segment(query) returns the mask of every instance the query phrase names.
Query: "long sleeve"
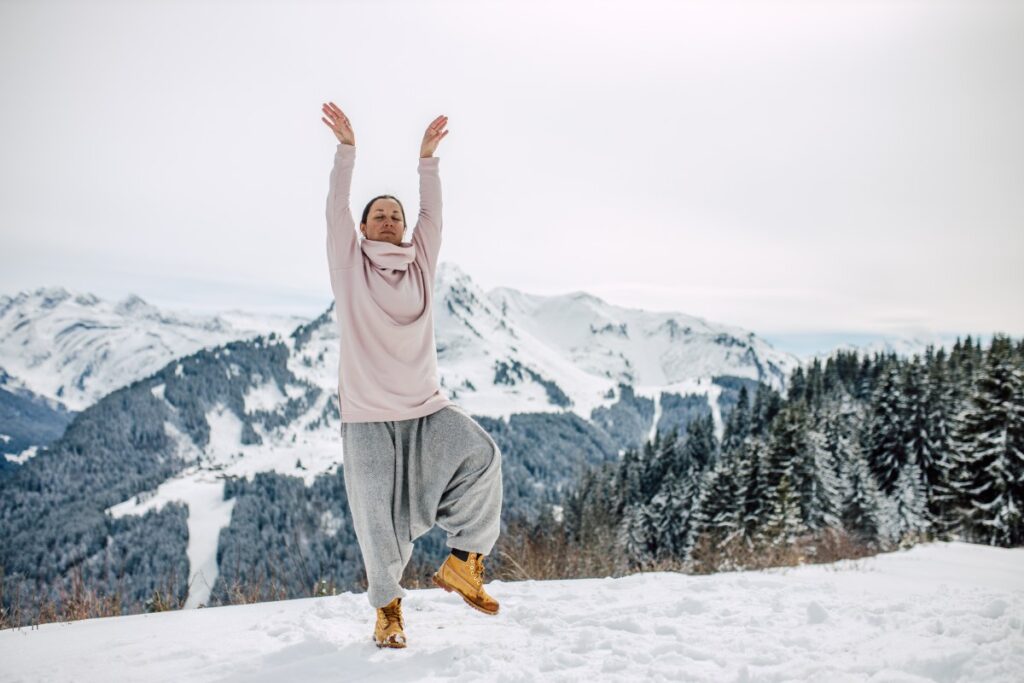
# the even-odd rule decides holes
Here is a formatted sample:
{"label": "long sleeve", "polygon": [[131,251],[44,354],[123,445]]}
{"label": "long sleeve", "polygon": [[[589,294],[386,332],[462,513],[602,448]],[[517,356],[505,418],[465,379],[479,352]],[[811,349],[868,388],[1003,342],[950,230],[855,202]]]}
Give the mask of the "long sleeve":
{"label": "long sleeve", "polygon": [[418,259],[422,258],[431,276],[435,273],[441,243],[442,231],[442,196],[438,157],[419,158],[418,168],[419,180],[420,206],[418,217],[413,236],[413,242],[416,246]]}
{"label": "long sleeve", "polygon": [[356,151],[355,146],[342,143],[338,143],[335,154],[326,207],[327,228],[326,245],[329,266],[331,270],[351,268],[360,262],[360,254],[355,224],[350,205],[350,189]]}

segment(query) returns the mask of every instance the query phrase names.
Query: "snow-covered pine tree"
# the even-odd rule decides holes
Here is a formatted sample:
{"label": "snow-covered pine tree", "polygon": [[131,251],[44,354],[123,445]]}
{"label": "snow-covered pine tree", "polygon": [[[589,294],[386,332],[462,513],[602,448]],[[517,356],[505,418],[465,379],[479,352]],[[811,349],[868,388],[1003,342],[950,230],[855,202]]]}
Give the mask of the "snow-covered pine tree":
{"label": "snow-covered pine tree", "polygon": [[912,360],[904,362],[902,377],[903,438],[906,461],[919,463],[932,460],[928,430],[928,379],[925,368],[919,356],[915,355]]}
{"label": "snow-covered pine tree", "polygon": [[685,440],[682,445],[682,455],[687,468],[693,468],[699,471],[703,471],[713,464],[717,457],[718,446],[714,433],[714,424],[712,416],[710,414],[703,416],[699,416],[691,420],[687,425],[687,431]]}
{"label": "snow-covered pine tree", "polygon": [[717,542],[721,542],[741,529],[740,521],[745,493],[741,488],[743,484],[737,470],[737,451],[730,451],[723,454],[709,474],[707,495],[701,498],[697,518],[704,533],[710,534]]}
{"label": "snow-covered pine tree", "polygon": [[785,397],[786,401],[791,403],[804,400],[805,398],[807,383],[805,373],[802,366],[797,366],[791,373],[789,380],[786,387],[786,393]]}
{"label": "snow-covered pine tree", "polygon": [[774,433],[773,448],[777,450],[776,457],[785,459],[788,463],[787,470],[790,475],[791,487],[798,497],[802,514],[801,520],[808,529],[816,529],[839,526],[840,487],[831,455],[825,447],[825,439],[819,430],[812,425],[809,408],[804,402],[787,405],[775,423],[779,428]]}
{"label": "snow-covered pine tree", "polygon": [[607,528],[614,528],[619,521],[619,498],[615,489],[613,468],[617,468],[617,463],[606,463],[597,469],[587,468],[575,486],[567,491],[563,498],[563,524],[566,537],[574,543],[592,543]]}
{"label": "snow-covered pine tree", "polygon": [[[766,514],[758,534],[759,540],[767,538],[774,541],[780,532],[778,514],[784,513],[788,515],[795,509],[797,522],[801,524],[804,516],[800,506],[799,494],[793,484],[793,472],[794,460],[802,447],[806,425],[806,410],[802,403],[787,403],[779,412],[771,423],[765,456],[763,460],[764,467],[762,475],[765,481],[766,495],[764,503]],[[783,489],[781,483],[784,478],[787,482],[785,489],[786,495],[792,496],[793,501],[782,502],[778,499]]]}
{"label": "snow-covered pine tree", "polygon": [[802,517],[798,496],[791,486],[788,473],[783,475],[779,482],[773,497],[773,505],[759,534],[759,540],[777,545],[787,545],[793,542],[803,530]]}
{"label": "snow-covered pine tree", "polygon": [[[647,540],[647,554],[654,559],[671,559],[671,550],[664,542],[671,529],[672,520],[666,510],[668,495],[663,482],[662,486],[644,507],[643,523],[646,527],[644,534]],[[671,477],[671,473],[665,478]]]}
{"label": "snow-covered pine tree", "polygon": [[627,448],[623,454],[616,475],[616,489],[619,494],[619,506],[617,513],[622,518],[625,514],[626,508],[637,503],[644,502],[641,481],[643,464],[639,450],[635,448]]}
{"label": "snow-covered pine tree", "polygon": [[929,521],[927,515],[927,504],[922,472],[917,462],[908,462],[902,466],[892,494],[882,505],[883,514],[889,518],[887,526],[892,539],[907,546],[912,545],[919,540],[931,537]]}
{"label": "snow-covered pine tree", "polygon": [[804,395],[804,401],[813,413],[819,410],[824,399],[824,381],[823,377],[824,373],[820,359],[814,358],[808,366],[806,384]]}
{"label": "snow-covered pine tree", "polygon": [[645,565],[652,560],[649,517],[645,504],[634,504],[627,507],[618,528],[617,538],[619,547],[625,555],[629,564],[633,567]]}
{"label": "snow-covered pine tree", "polygon": [[883,373],[872,395],[870,417],[868,425],[868,449],[867,456],[870,469],[884,494],[890,495],[894,490],[901,466],[906,460],[904,441],[904,431],[901,421],[905,412],[902,402],[899,377],[900,371],[898,362],[890,362],[888,367]]}
{"label": "snow-covered pine tree", "polygon": [[738,395],[737,403],[730,413],[725,422],[721,450],[723,454],[730,451],[736,451],[750,432],[751,422],[749,394],[745,385],[741,385]]}
{"label": "snow-covered pine tree", "polygon": [[772,491],[767,471],[768,447],[761,438],[749,436],[744,442],[739,460],[740,465],[738,477],[742,482],[744,493],[740,518],[745,537],[749,540],[754,539],[759,528],[766,522],[771,503]]}
{"label": "snow-covered pine tree", "polygon": [[851,458],[855,413],[850,400],[845,393],[833,399],[822,415],[821,429],[824,441],[824,448],[830,453],[832,462],[840,487],[845,484],[844,478],[845,471],[842,465]]}
{"label": "snow-covered pine tree", "polygon": [[1024,544],[1024,374],[1008,337],[998,334],[993,337],[983,369],[978,372],[973,392],[958,429],[956,457],[963,470],[963,481],[955,484],[966,496],[970,506],[965,510],[965,523],[971,536],[981,542],[1008,547]]}
{"label": "snow-covered pine tree", "polygon": [[854,394],[857,399],[863,401],[869,400],[874,388],[874,378],[872,372],[874,366],[871,359],[866,356],[861,360]]}
{"label": "snow-covered pine tree", "polygon": [[866,461],[856,442],[850,442],[851,449],[843,465],[845,482],[847,486],[841,516],[844,528],[857,539],[870,545],[878,544],[882,532],[881,509],[881,495],[874,477],[870,472]]}
{"label": "snow-covered pine tree", "polygon": [[954,460],[953,421],[957,411],[957,403],[948,372],[946,351],[942,348],[935,351],[929,346],[925,354],[928,377],[926,397],[926,441],[920,459],[928,503],[928,516],[934,532],[941,537],[948,537],[960,523],[955,504],[958,495],[951,487],[955,466]]}
{"label": "snow-covered pine tree", "polygon": [[782,400],[780,394],[764,383],[759,383],[755,394],[754,403],[751,410],[751,424],[750,433],[759,436],[767,435],[772,422],[782,406]]}
{"label": "snow-covered pine tree", "polygon": [[646,502],[654,498],[660,488],[667,472],[674,468],[675,464],[674,444],[667,439],[665,434],[659,430],[655,432],[654,438],[644,444],[641,465],[641,500]]}
{"label": "snow-covered pine tree", "polygon": [[674,472],[669,472],[659,492],[652,502],[652,506],[656,504],[656,514],[651,515],[653,521],[656,550],[656,557],[676,559],[681,561],[686,559],[692,544],[690,531],[693,504],[692,487],[687,486]]}

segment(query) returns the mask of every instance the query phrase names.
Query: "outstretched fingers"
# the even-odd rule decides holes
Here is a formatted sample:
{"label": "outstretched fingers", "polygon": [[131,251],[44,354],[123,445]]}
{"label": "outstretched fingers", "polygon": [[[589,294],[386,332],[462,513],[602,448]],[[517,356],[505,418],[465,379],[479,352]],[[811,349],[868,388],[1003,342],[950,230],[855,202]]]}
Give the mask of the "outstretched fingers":
{"label": "outstretched fingers", "polygon": [[343,130],[350,131],[351,127],[350,123],[346,115],[332,102],[323,104],[322,109],[327,118],[321,118],[325,123],[334,130],[340,132]]}
{"label": "outstretched fingers", "polygon": [[429,134],[436,135],[443,129],[447,122],[448,118],[446,115],[441,115],[434,119],[428,127]]}

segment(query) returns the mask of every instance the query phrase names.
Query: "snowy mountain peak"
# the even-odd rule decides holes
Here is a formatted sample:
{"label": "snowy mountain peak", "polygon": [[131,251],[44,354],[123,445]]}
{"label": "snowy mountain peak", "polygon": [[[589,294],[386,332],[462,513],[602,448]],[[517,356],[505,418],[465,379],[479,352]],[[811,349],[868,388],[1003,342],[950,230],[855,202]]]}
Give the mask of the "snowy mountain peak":
{"label": "snowy mountain peak", "polygon": [[275,331],[287,333],[306,318],[298,316],[256,316],[244,313],[224,314],[214,316],[162,310],[133,293],[115,303],[86,292],[72,292],[60,286],[40,288],[0,299],[0,357],[10,378],[5,383],[22,387],[48,399],[59,401],[72,410],[81,410],[111,391],[151,373],[171,360],[194,352],[204,347]]}
{"label": "snowy mountain peak", "polygon": [[496,287],[485,293],[462,269],[447,263],[435,286],[435,325],[442,385],[452,398],[478,414],[505,415],[521,411],[549,411],[570,409],[589,420],[591,410],[610,401],[619,382],[637,387],[641,394],[655,397],[662,391],[712,391],[710,378],[726,375],[761,381],[781,390],[800,359],[778,350],[752,332],[679,313],[651,312],[617,306],[584,291],[548,296],[523,292],[509,287]]}
{"label": "snowy mountain peak", "polygon": [[121,315],[139,317],[150,317],[159,315],[159,310],[135,294],[130,294],[115,305],[114,311]]}
{"label": "snowy mountain peak", "polygon": [[66,300],[71,297],[70,292],[63,287],[42,287],[37,289],[30,294],[29,298],[35,300],[40,308],[50,309],[55,307]]}
{"label": "snowy mountain peak", "polygon": [[101,300],[95,295],[87,292],[88,293],[81,293],[75,296],[75,302],[83,306],[92,306],[100,303]]}

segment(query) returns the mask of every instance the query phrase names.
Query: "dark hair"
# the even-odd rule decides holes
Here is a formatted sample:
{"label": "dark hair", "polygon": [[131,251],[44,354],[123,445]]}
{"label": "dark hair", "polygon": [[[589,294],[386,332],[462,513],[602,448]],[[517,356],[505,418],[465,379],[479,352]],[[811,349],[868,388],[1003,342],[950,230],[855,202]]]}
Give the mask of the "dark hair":
{"label": "dark hair", "polygon": [[383,198],[387,198],[395,200],[399,205],[402,214],[403,226],[403,230],[408,227],[406,221],[404,209],[399,199],[389,194],[383,194],[373,198],[366,205],[363,211],[360,223],[364,225],[367,221],[370,208],[376,200]]}

